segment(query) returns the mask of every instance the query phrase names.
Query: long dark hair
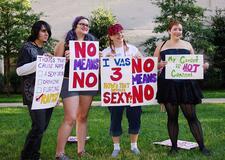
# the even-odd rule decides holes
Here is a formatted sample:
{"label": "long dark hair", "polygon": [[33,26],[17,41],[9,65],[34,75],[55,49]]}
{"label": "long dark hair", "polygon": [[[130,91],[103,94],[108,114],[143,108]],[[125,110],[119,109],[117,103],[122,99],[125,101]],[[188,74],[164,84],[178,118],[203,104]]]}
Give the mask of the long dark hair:
{"label": "long dark hair", "polygon": [[27,41],[35,42],[34,41],[39,38],[38,37],[40,31],[43,25],[45,27],[49,35],[48,40],[51,36],[51,28],[50,26],[47,22],[40,20],[36,22],[35,22],[32,27],[31,31],[31,35],[29,36]]}
{"label": "long dark hair", "polygon": [[72,29],[67,32],[65,40],[65,41],[68,46],[69,40],[76,40],[77,38],[75,31],[76,28],[80,20],[85,19],[88,21],[89,21],[89,19],[83,16],[78,16],[78,18],[77,16],[72,24]]}

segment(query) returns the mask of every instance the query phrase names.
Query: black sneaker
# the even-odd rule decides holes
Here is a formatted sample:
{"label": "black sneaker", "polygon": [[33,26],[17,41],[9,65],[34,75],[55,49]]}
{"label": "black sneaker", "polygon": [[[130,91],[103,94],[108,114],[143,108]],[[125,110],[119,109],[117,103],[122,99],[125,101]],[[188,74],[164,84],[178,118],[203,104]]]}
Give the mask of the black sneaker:
{"label": "black sneaker", "polygon": [[211,156],[211,152],[207,149],[205,147],[202,149],[200,149],[200,151],[203,155],[207,156]]}
{"label": "black sneaker", "polygon": [[169,152],[168,153],[169,156],[175,156],[178,152],[178,148],[171,148]]}

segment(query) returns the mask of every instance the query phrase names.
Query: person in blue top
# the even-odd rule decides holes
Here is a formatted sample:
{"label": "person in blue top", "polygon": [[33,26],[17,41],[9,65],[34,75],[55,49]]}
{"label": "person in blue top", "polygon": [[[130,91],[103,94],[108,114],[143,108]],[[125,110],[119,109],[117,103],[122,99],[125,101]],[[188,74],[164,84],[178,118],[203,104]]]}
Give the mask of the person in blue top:
{"label": "person in blue top", "polygon": [[[178,54],[176,55],[187,54],[185,55],[191,54],[195,54],[192,46],[189,42],[182,40],[182,32],[183,28],[180,22],[175,20],[172,20],[169,25],[168,30],[170,37],[170,39],[159,44],[155,50],[154,55],[156,57],[158,57],[158,69],[161,69],[162,71],[158,78],[158,85],[157,98],[159,104],[164,103],[168,117],[168,121],[167,124],[169,136],[172,142],[172,146],[170,152],[172,155],[178,152],[177,145],[178,134],[179,130],[178,123],[179,105],[188,123],[191,131],[199,146],[200,151],[205,155],[210,155],[209,149],[206,149],[203,138],[203,133],[201,125],[196,115],[196,104],[200,104],[203,97],[200,87],[198,85],[197,81],[193,80],[181,80],[165,79],[165,67],[167,63],[165,60],[165,55],[171,55]],[[206,69],[209,67],[208,63],[206,63],[202,66]]]}

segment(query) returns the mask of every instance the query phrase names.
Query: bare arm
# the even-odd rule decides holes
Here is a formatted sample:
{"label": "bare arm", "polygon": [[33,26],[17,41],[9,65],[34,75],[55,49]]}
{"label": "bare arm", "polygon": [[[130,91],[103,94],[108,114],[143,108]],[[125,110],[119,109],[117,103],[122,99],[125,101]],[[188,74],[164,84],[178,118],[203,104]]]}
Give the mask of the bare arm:
{"label": "bare arm", "polygon": [[143,57],[142,53],[138,50],[136,54],[135,55],[136,58],[142,58]]}
{"label": "bare arm", "polygon": [[64,53],[64,43],[65,42],[61,41],[55,46],[54,53],[54,55],[58,57],[63,57]]}
{"label": "bare arm", "polygon": [[160,49],[162,45],[162,43],[160,43],[156,48],[154,52],[153,57],[157,57],[158,59],[158,67],[156,68],[160,69],[164,67],[166,67],[164,66],[168,63],[166,62],[161,60],[160,55]]}
{"label": "bare arm", "polygon": [[188,42],[188,43],[190,47],[190,54],[194,54],[194,50],[191,44]]}
{"label": "bare arm", "polygon": [[160,48],[162,44],[161,42],[156,48],[154,52],[153,57],[157,57],[158,59],[158,63],[160,60]]}

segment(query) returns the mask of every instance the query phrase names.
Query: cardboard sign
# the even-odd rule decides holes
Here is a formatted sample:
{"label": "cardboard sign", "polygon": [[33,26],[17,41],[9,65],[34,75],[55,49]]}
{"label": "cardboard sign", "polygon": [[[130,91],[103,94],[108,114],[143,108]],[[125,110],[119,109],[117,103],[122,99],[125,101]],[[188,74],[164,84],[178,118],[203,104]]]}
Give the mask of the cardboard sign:
{"label": "cardboard sign", "polygon": [[131,101],[131,90],[132,80],[131,78],[132,74],[131,63],[131,59],[127,57],[127,58],[123,57],[120,57],[116,58],[101,58],[101,98],[102,106],[117,106],[130,105]]}
{"label": "cardboard sign", "polygon": [[[180,148],[188,150],[195,148],[199,147],[198,146],[198,144],[194,142],[185,141],[181,140],[178,140],[177,143],[177,147]],[[169,139],[164,141],[158,142],[153,142],[153,144],[157,144],[167,146],[172,146],[171,140]]]}
{"label": "cardboard sign", "polygon": [[155,98],[157,87],[157,58],[153,58],[133,59],[129,57],[117,57],[115,58],[101,58],[101,94],[102,106],[128,106],[126,105],[135,106],[155,104]]}
{"label": "cardboard sign", "polygon": [[156,93],[157,89],[157,58],[155,57],[146,57],[148,58],[136,59],[132,59],[132,104],[130,105],[134,106],[141,105],[146,105],[155,104]]}
{"label": "cardboard sign", "polygon": [[203,79],[203,55],[166,55],[166,59],[167,63],[166,67],[165,74],[166,79]]}
{"label": "cardboard sign", "polygon": [[71,41],[69,42],[70,54],[70,61],[69,82],[69,91],[91,91],[98,90],[99,76],[99,42],[93,41]]}
{"label": "cardboard sign", "polygon": [[57,57],[41,56],[37,56],[36,74],[35,87],[32,105],[32,110],[50,108],[56,106],[57,102],[59,98],[59,93],[60,95],[64,75],[65,63],[66,62],[65,57]]}

